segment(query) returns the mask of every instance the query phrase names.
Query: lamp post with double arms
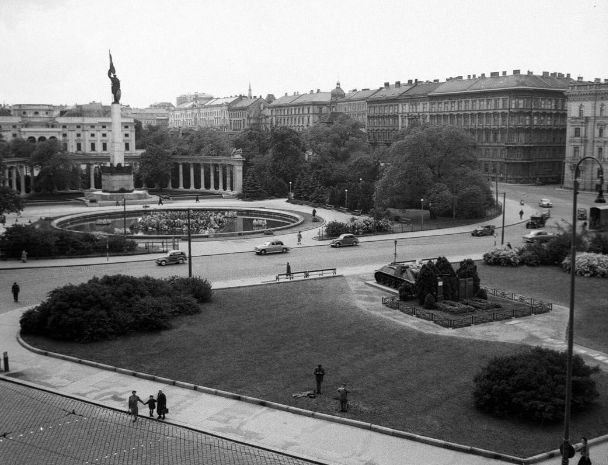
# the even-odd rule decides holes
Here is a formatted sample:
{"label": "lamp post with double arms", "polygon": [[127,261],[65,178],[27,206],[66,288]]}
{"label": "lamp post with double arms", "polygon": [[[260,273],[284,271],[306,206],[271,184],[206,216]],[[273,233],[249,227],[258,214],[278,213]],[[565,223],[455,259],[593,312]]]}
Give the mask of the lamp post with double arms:
{"label": "lamp post with double arms", "polygon": [[570,258],[570,292],[568,322],[567,335],[567,352],[566,385],[564,423],[563,443],[561,447],[562,455],[562,465],[568,465],[569,461],[569,453],[572,448],[570,441],[570,426],[572,394],[573,347],[574,327],[573,329],[575,294],[576,240],[577,210],[577,199],[579,183],[578,180],[580,173],[580,166],[583,161],[590,160],[597,162],[599,166],[598,174],[599,176],[598,195],[595,201],[597,203],[606,203],[603,194],[603,168],[599,160],[591,156],[587,156],[578,161],[573,170],[573,194],[572,217],[572,226]]}

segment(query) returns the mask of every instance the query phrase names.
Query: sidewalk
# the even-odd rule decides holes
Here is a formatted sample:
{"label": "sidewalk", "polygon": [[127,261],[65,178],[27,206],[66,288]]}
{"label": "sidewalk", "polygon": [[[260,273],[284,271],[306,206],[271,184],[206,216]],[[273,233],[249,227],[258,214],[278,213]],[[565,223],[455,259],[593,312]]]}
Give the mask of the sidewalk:
{"label": "sidewalk", "polygon": [[[145,379],[126,370],[114,371],[38,354],[25,348],[18,343],[19,318],[24,308],[0,315],[0,352],[9,352],[11,372],[2,375],[110,407],[124,409],[131,389],[146,395],[161,388],[167,393],[170,414],[167,418],[172,423],[228,438],[332,465],[415,465],[426,463],[437,465],[490,465],[507,463],[488,450],[474,452],[467,446],[450,445],[439,441],[366,424],[355,425],[338,417],[328,418],[320,414],[309,414],[290,407],[274,405],[228,393],[221,393],[200,387],[196,389],[177,380]],[[557,306],[553,312],[537,317],[465,328],[457,333],[417,318],[404,319],[405,323],[421,331],[443,333],[465,337],[538,344],[560,349],[564,348],[563,336],[567,319],[567,309]],[[197,254],[206,255],[250,251],[259,238],[196,243]],[[472,226],[457,228],[388,235],[365,239],[370,241],[443,234],[451,234],[470,231]],[[23,267],[58,266],[92,263],[91,259],[69,259],[65,260],[44,260],[28,262]],[[595,458],[608,457],[608,441],[591,440],[593,463],[605,463]],[[519,202],[508,203],[506,225],[519,222]],[[218,288],[258,284],[260,280],[236,280],[215,284]],[[576,347],[577,352],[594,358],[608,368],[608,356]],[[318,215],[327,220],[350,217],[341,213],[319,209]],[[282,205],[264,203],[269,207],[305,211],[310,208],[273,201]],[[548,465],[561,463],[554,453],[538,458],[537,463]],[[338,270],[340,274],[351,275],[369,272],[369,268],[352,268]],[[280,236],[290,245],[296,242],[294,231]],[[316,229],[303,231],[304,240],[312,242]],[[117,257],[115,262],[143,260],[138,257]],[[500,225],[502,219],[498,218],[491,223]],[[234,200],[221,201],[234,206]]]}

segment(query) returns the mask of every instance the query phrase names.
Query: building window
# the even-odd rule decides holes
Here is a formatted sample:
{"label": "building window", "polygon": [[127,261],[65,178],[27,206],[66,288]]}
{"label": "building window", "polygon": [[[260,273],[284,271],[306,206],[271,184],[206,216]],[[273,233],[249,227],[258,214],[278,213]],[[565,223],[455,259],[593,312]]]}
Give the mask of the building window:
{"label": "building window", "polygon": [[580,137],[581,135],[581,128],[574,128],[574,137]]}
{"label": "building window", "polygon": [[582,104],[579,106],[578,115],[579,117],[583,117],[584,115],[584,107]]}
{"label": "building window", "polygon": [[96,150],[96,146],[94,142],[90,143],[90,148],[91,152],[97,151]]}
{"label": "building window", "polygon": [[76,135],[77,138],[80,138],[81,136],[80,132],[79,134],[78,132]]}
{"label": "building window", "polygon": [[106,129],[106,125],[102,125],[102,129]]}
{"label": "building window", "polygon": [[62,136],[62,137],[67,138],[67,133],[63,133]]}
{"label": "building window", "polygon": [[107,134],[106,133],[102,133],[102,137],[105,137],[103,138],[107,137]]}
{"label": "building window", "polygon": [[96,134],[92,133],[91,132],[90,137],[95,137],[95,135]]}
{"label": "building window", "polygon": [[600,105],[599,116],[604,116],[604,112],[605,106],[603,103]]}
{"label": "building window", "polygon": [[65,143],[62,143],[63,149],[65,152],[66,150],[67,152],[68,144],[64,142]]}
{"label": "building window", "polygon": [[128,126],[126,125],[125,124],[124,129],[128,129]]}
{"label": "building window", "polygon": [[575,160],[579,158],[580,154],[580,147],[573,147],[573,157]]}
{"label": "building window", "polygon": [[107,151],[107,144],[106,142],[102,142],[102,151],[105,152]]}
{"label": "building window", "polygon": [[62,129],[67,129],[67,126],[66,125],[62,125]]}
{"label": "building window", "polygon": [[130,146],[129,142],[126,142],[125,145],[125,151],[130,151]]}
{"label": "building window", "polygon": [[602,126],[601,125],[598,129],[598,137],[603,137],[604,133],[604,127]]}
{"label": "building window", "polygon": [[76,128],[79,129],[82,127],[79,125],[77,125]]}
{"label": "building window", "polygon": [[76,151],[78,152],[82,151],[82,145],[79,141],[77,144],[76,142]]}
{"label": "building window", "polygon": [[603,161],[603,148],[601,147],[599,147],[597,151],[597,158],[601,161]]}

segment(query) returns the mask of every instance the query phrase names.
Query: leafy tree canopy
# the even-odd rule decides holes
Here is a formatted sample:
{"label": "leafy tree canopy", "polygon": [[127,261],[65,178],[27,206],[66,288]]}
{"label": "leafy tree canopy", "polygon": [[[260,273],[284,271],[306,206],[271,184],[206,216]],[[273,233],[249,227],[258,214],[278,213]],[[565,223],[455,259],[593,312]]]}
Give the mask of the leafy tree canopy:
{"label": "leafy tree canopy", "polygon": [[310,128],[305,134],[305,139],[308,146],[313,152],[317,156],[321,158],[330,158],[339,161],[346,161],[353,156],[357,154],[365,154],[369,153],[369,146],[366,135],[362,130],[362,124],[345,115],[339,115],[331,125],[318,124]]}
{"label": "leafy tree canopy", "polygon": [[31,155],[31,162],[32,166],[40,168],[35,181],[38,188],[47,192],[54,192],[59,188],[65,188],[73,181],[76,175],[75,171],[76,165],[69,155],[63,151],[61,144],[55,140],[50,140],[37,143]]}
{"label": "leafy tree canopy", "polygon": [[19,194],[8,186],[0,186],[0,215],[4,215],[6,213],[17,213],[23,210],[23,203],[21,198]]}
{"label": "leafy tree canopy", "polygon": [[172,165],[172,155],[169,149],[160,145],[150,145],[145,152],[143,152],[140,158],[139,169],[139,174],[148,186],[153,186],[158,184],[162,191],[162,187],[169,183]]}

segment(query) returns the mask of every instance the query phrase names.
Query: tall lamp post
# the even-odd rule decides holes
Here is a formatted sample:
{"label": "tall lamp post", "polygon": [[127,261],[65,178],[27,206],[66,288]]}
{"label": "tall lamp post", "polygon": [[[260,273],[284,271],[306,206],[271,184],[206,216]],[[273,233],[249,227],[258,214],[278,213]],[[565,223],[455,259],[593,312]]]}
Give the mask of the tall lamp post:
{"label": "tall lamp post", "polygon": [[506,199],[506,192],[503,192],[503,196],[502,213],[502,220],[501,239],[501,246],[504,245],[504,237],[505,223],[505,219]]}
{"label": "tall lamp post", "polygon": [[291,199],[292,193],[292,183],[293,182],[289,181],[289,199]]}
{"label": "tall lamp post", "polygon": [[587,156],[578,161],[573,170],[573,192],[572,223],[570,271],[570,292],[568,322],[567,337],[567,361],[566,384],[563,442],[561,447],[562,453],[562,465],[568,465],[569,461],[569,452],[571,448],[569,433],[571,414],[572,388],[573,344],[574,330],[573,330],[575,291],[575,276],[576,242],[577,204],[578,186],[578,178],[580,174],[579,165],[586,160],[592,160],[598,163],[599,167],[598,173],[599,177],[598,195],[594,203],[606,203],[603,194],[603,169],[601,163],[595,157]]}
{"label": "tall lamp post", "polygon": [[123,196],[123,236],[126,236],[126,198],[127,197]]}
{"label": "tall lamp post", "polygon": [[192,278],[192,263],[191,242],[191,211],[189,208],[187,211],[187,215],[188,237],[188,273],[189,278]]}
{"label": "tall lamp post", "polygon": [[346,189],[344,190],[345,194],[345,208],[348,208],[348,189]]}
{"label": "tall lamp post", "polygon": [[424,218],[423,205],[424,199],[422,198],[420,199],[421,205],[421,232],[423,229],[423,216]]}

